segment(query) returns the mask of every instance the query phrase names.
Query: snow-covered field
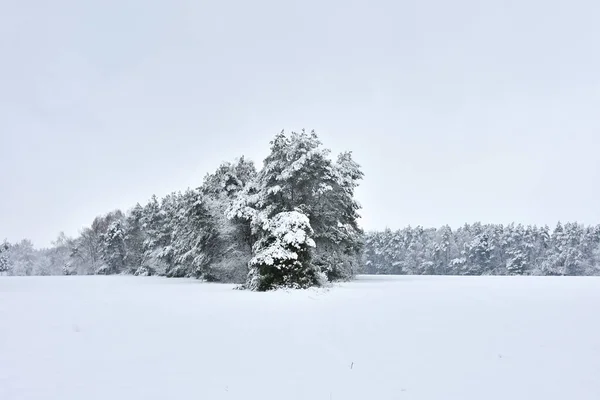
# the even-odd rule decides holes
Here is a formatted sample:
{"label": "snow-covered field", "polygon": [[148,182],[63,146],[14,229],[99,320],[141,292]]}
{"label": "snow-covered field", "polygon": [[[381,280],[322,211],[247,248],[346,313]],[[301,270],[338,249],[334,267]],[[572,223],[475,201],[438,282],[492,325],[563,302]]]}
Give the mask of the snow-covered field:
{"label": "snow-covered field", "polygon": [[460,400],[523,399],[600,399],[600,278],[454,277],[361,277],[356,281],[329,289],[292,292],[255,293],[232,290],[233,286],[174,279],[99,276],[93,277],[0,277],[0,400],[56,399],[69,400],[199,399],[315,400],[454,399]]}

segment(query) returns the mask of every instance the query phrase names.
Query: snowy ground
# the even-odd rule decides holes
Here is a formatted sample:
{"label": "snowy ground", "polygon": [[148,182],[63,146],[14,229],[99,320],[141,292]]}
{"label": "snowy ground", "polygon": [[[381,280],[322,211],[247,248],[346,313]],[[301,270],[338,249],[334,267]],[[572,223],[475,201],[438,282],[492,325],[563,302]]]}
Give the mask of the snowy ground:
{"label": "snowy ground", "polygon": [[253,293],[231,290],[233,286],[156,278],[114,277],[0,277],[0,400],[78,400],[191,399],[206,400],[229,399],[317,400],[452,399],[462,400],[519,399],[600,399],[600,278],[425,277],[365,277],[326,291]]}

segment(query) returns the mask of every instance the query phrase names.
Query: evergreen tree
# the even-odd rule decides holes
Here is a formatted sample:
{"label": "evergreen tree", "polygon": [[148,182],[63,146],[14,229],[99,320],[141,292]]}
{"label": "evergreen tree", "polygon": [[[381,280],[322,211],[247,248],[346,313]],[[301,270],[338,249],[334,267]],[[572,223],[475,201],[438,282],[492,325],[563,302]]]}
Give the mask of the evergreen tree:
{"label": "evergreen tree", "polygon": [[208,197],[224,199],[234,199],[243,190],[248,183],[256,177],[256,169],[253,162],[246,160],[243,156],[232,162],[226,162],[221,164],[217,170],[212,174],[206,174],[203,184],[201,188],[202,194]]}
{"label": "evergreen tree", "polygon": [[[295,264],[295,269],[301,265],[306,274],[297,273],[278,281],[291,285],[306,285],[306,282],[294,282],[295,277],[303,276],[307,279],[312,279],[311,285],[319,284],[320,271],[322,266],[332,278],[344,277],[352,273],[352,260],[356,266],[360,259],[360,234],[356,222],[357,205],[352,199],[354,188],[361,175],[349,154],[341,155],[335,167],[329,157],[329,150],[323,148],[316,134],[303,131],[286,136],[282,131],[271,143],[271,152],[264,162],[264,166],[255,179],[247,185],[243,192],[230,208],[228,214],[230,218],[246,219],[250,222],[251,232],[258,240],[253,249],[255,257],[250,264],[248,286],[254,289],[266,287],[255,283],[262,275],[268,282],[274,274],[268,273],[269,268],[278,268],[278,264],[264,264],[259,256],[279,242],[272,232],[280,232],[274,223],[283,223],[293,215],[299,225],[302,215],[308,219],[308,224],[305,228],[311,232],[311,239],[322,252],[316,252],[307,245],[298,251],[303,253],[307,251],[310,256],[298,256],[299,264]],[[284,246],[287,252],[296,248]],[[291,273],[288,268],[282,269]]]}
{"label": "evergreen tree", "polygon": [[434,245],[432,256],[433,256],[433,262],[435,270],[437,274],[446,275],[449,271],[449,265],[450,265],[453,237],[452,229],[448,225],[441,227],[439,234],[439,242]]}
{"label": "evergreen tree", "polygon": [[1,245],[0,243],[0,275],[7,275],[10,269],[10,262],[8,253],[10,249],[10,247],[9,243],[5,240]]}
{"label": "evergreen tree", "polygon": [[111,223],[106,232],[102,235],[103,243],[103,251],[102,255],[104,263],[97,271],[98,274],[105,274],[105,275],[122,273],[125,269],[126,254],[125,243],[125,235],[122,221],[117,219]]}
{"label": "evergreen tree", "polygon": [[144,249],[145,233],[143,227],[144,208],[138,203],[129,213],[125,219],[124,228],[124,238],[125,255],[124,262],[126,272],[134,274],[142,267],[144,260]]}
{"label": "evergreen tree", "polygon": [[359,180],[363,179],[363,174],[358,164],[353,160],[351,152],[346,152],[339,155],[336,163],[332,165],[330,174],[326,171],[321,177],[321,182],[313,196],[315,206],[312,210],[310,221],[315,233],[316,248],[314,261],[327,275],[329,280],[347,279],[351,278],[359,268],[363,247],[363,232],[358,225],[358,211],[360,207],[354,196]]}
{"label": "evergreen tree", "polygon": [[600,242],[594,251],[593,250],[592,263],[591,261],[592,268],[590,272],[591,275],[600,275]]}
{"label": "evergreen tree", "polygon": [[248,274],[248,264],[252,256],[252,246],[255,240],[253,236],[249,220],[242,218],[227,218],[227,211],[238,199],[244,190],[256,177],[257,173],[253,163],[242,157],[232,162],[223,163],[214,174],[207,175],[200,189],[204,203],[211,220],[212,234],[206,246],[211,261],[209,279],[227,282],[244,283]]}
{"label": "evergreen tree", "polygon": [[472,241],[465,246],[465,255],[467,262],[464,272],[467,275],[480,275],[491,270],[492,259],[493,255],[493,247],[490,242],[490,237],[488,233],[482,230],[480,230],[476,227],[477,232]]}
{"label": "evergreen tree", "polygon": [[512,275],[523,275],[527,268],[527,257],[522,250],[518,249],[510,251],[506,266],[508,273]]}
{"label": "evergreen tree", "polygon": [[144,207],[143,216],[141,220],[145,235],[143,246],[144,251],[143,262],[144,271],[150,269],[159,273],[168,274],[173,268],[173,257],[171,245],[173,234],[175,217],[177,210],[176,204],[177,194],[172,194],[166,196],[160,203],[154,194],[148,204]]}
{"label": "evergreen tree", "polygon": [[313,233],[308,217],[299,211],[284,211],[277,214],[270,220],[264,229],[265,233],[255,245],[255,255],[250,262],[250,270],[248,282],[248,288],[260,291],[272,290],[280,287],[299,288],[305,288],[320,284],[326,279],[318,267],[311,263],[311,248],[315,247],[315,241],[310,237]]}
{"label": "evergreen tree", "polygon": [[183,277],[187,276],[202,277],[209,280],[214,280],[210,272],[212,261],[210,249],[216,234],[211,218],[202,195],[198,190],[187,190],[180,199],[178,213],[175,221],[171,244],[173,261],[172,267],[167,270],[167,277]]}

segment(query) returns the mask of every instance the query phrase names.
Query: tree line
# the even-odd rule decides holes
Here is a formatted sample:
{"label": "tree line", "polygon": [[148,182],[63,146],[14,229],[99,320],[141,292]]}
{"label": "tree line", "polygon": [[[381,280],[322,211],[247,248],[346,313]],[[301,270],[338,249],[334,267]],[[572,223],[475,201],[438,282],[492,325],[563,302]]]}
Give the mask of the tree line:
{"label": "tree line", "polygon": [[400,230],[363,233],[357,222],[360,208],[353,195],[364,173],[348,151],[332,159],[330,150],[323,147],[315,132],[288,133],[280,132],[270,143],[270,152],[260,169],[243,157],[221,164],[214,173],[207,174],[199,187],[171,193],[160,199],[154,195],[145,205],[137,204],[126,212],[118,210],[97,217],[73,239],[61,233],[48,249],[35,249],[30,240],[0,244],[0,275],[56,275],[125,274],[199,278],[209,281],[239,283],[252,290],[268,290],[280,287],[298,288],[323,285],[327,282],[350,279],[356,274],[508,275],[600,275],[600,226],[585,226],[575,223],[558,224],[555,228],[517,225],[467,224],[454,230],[447,226],[439,228],[408,227]]}
{"label": "tree line", "polygon": [[365,235],[364,260],[365,272],[371,274],[418,274],[441,275],[547,275],[551,276],[570,275],[600,275],[600,226],[585,226],[581,224],[559,222],[552,231],[547,225],[542,227],[510,224],[505,226],[500,224],[467,224],[455,230],[447,226],[437,229],[425,229],[419,226],[395,231],[371,232]]}
{"label": "tree line", "polygon": [[160,199],[154,196],[144,205],[137,204],[127,212],[117,210],[97,217],[73,239],[61,233],[49,249],[35,249],[29,239],[13,244],[5,242],[0,248],[0,273],[15,275],[70,275],[105,274],[160,275],[170,277],[194,277],[211,281],[240,283],[253,290],[267,290],[283,287],[299,288],[322,285],[332,281],[351,278],[360,267],[364,234],[357,224],[359,206],[354,197],[354,192],[363,174],[349,151],[332,159],[314,132],[302,131],[289,134],[282,132],[271,141],[271,151],[260,169],[243,157],[221,164],[215,172],[206,176],[198,188],[172,193]]}

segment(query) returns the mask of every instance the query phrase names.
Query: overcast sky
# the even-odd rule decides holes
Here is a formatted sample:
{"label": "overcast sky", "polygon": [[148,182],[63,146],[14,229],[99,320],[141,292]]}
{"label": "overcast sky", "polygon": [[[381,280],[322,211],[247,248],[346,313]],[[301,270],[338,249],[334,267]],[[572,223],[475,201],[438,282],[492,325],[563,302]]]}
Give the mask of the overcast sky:
{"label": "overcast sky", "polygon": [[269,140],[280,130],[315,129],[333,151],[352,150],[366,175],[358,194],[363,207],[363,226],[368,229],[399,228],[409,224],[428,226],[474,222],[555,224],[558,220],[597,224],[600,218],[600,2],[571,0],[457,1],[435,0],[301,1],[101,0],[7,0],[0,2],[0,237],[14,241],[28,236],[39,246],[48,245],[61,230],[73,236],[97,215],[118,208],[125,209],[152,196],[199,185],[205,173],[213,171],[221,162],[243,154],[260,163],[267,153]]}

